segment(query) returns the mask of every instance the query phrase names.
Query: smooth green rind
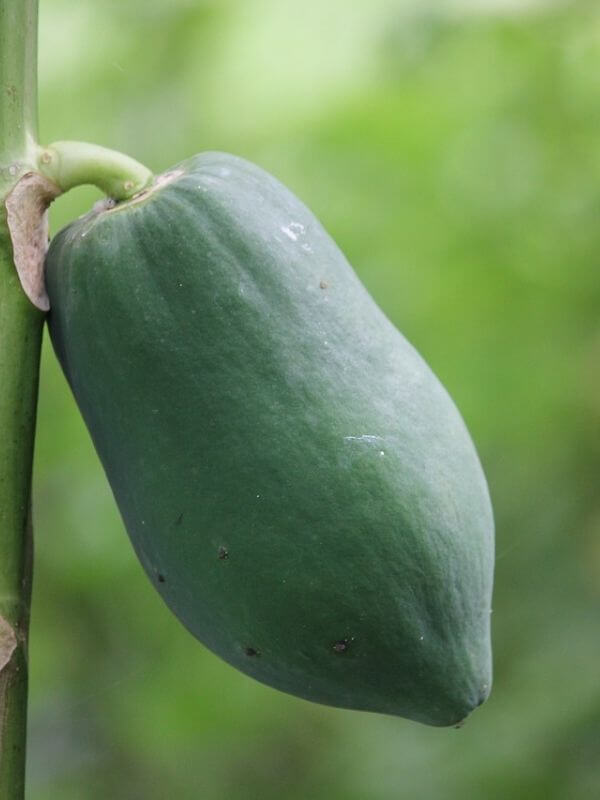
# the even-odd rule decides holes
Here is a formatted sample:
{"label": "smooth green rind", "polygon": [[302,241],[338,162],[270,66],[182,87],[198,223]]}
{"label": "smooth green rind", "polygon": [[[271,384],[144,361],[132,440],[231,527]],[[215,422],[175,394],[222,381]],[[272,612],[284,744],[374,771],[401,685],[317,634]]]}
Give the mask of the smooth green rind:
{"label": "smooth green rind", "polygon": [[487,697],[491,683],[490,614],[493,562],[493,520],[486,483],[475,451],[459,413],[430,369],[375,305],[333,241],[310,212],[287,189],[259,168],[227,154],[207,153],[180,164],[153,190],[112,210],[98,210],[68,226],[53,240],[47,259],[47,285],[52,307],[49,323],[53,344],[91,433],[138,556],[168,605],[192,633],[230,663],[268,685],[320,703],[399,715],[434,725],[456,724]]}

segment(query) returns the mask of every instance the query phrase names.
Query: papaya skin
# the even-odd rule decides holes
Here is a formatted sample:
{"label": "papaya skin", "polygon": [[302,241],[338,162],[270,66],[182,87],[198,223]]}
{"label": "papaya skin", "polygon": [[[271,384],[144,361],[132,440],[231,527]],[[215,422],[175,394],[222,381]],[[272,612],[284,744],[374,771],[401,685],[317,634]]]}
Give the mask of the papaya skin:
{"label": "papaya skin", "polygon": [[493,517],[487,486],[474,446],[453,401],[424,361],[375,304],[332,239],[308,209],[272,176],[243,160],[223,153],[205,153],[184,161],[131,201],[97,208],[64,229],[53,239],[46,261],[46,282],[51,305],[48,323],[53,345],[91,434],[137,555],[165,602],[194,636],[232,665],[264,683],[306,699],[335,706],[398,715],[432,725],[455,725],[486,699],[491,687],[490,614],[494,549]]}

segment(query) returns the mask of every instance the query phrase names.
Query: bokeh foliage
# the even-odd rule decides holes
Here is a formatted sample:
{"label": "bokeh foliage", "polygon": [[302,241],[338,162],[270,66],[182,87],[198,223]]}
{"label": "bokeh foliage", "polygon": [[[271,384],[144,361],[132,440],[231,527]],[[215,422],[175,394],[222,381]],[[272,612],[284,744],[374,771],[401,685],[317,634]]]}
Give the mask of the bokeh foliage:
{"label": "bokeh foliage", "polygon": [[[600,369],[600,10],[595,2],[495,5],[389,0],[139,0],[41,0],[40,71],[42,141],[73,137],[116,147],[159,171],[202,149],[229,150],[260,163],[294,189],[321,218],[388,315],[424,355],[458,402],[478,446],[492,491],[497,523],[497,570],[494,603],[495,687],[489,702],[460,730],[439,730],[396,719],[317,707],[260,686],[226,666],[189,636],[163,605],[136,562],[92,446],[48,344],[44,351],[34,493],[36,556],[31,645],[29,797],[36,800],[124,799],[235,800],[335,800],[582,799],[600,796]],[[59,200],[52,212],[54,230],[87,209],[97,194],[82,188]]]}

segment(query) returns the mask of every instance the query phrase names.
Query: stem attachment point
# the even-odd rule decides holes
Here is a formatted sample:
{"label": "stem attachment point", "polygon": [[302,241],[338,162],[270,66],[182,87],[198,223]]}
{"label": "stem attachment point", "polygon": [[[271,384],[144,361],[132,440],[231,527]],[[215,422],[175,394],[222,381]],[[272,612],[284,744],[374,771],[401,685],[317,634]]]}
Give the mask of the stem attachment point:
{"label": "stem attachment point", "polygon": [[48,245],[48,219],[47,210],[52,201],[61,193],[60,188],[43,176],[34,172],[27,172],[16,184],[6,198],[5,202],[7,222],[11,238],[14,262],[22,288],[31,302],[41,311],[48,311],[50,306],[44,283],[44,260]]}
{"label": "stem attachment point", "polygon": [[44,148],[40,148],[38,154],[38,168],[41,174],[57,185],[63,193],[79,185],[90,184],[96,185],[108,196],[118,201],[127,200],[151,184],[153,177],[151,171],[134,159],[119,152],[90,143],[71,141],[58,141]]}

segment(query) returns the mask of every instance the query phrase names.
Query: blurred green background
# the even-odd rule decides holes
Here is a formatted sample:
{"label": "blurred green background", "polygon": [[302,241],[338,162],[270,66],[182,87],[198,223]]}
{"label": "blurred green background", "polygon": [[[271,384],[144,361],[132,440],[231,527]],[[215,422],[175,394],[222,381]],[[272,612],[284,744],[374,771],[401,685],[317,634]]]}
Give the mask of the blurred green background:
{"label": "blurred green background", "polygon": [[[600,797],[600,493],[600,6],[595,2],[437,2],[386,0],[80,0],[41,0],[40,43],[41,140],[68,138],[94,141],[130,153],[157,172],[202,149],[228,150],[253,160],[286,182],[321,218],[384,310],[422,353],[456,399],[476,442],[490,483],[497,523],[497,566],[494,605],[495,685],[491,698],[461,730],[429,728],[403,720],[316,706],[263,687],[221,662],[188,635],[162,604],[135,559],[97,458],[47,341],[44,349],[35,473],[36,562],[32,620],[28,792],[30,800],[197,800],[333,800],[584,799]],[[59,199],[52,211],[53,230],[87,210],[98,194],[85,187]]]}

